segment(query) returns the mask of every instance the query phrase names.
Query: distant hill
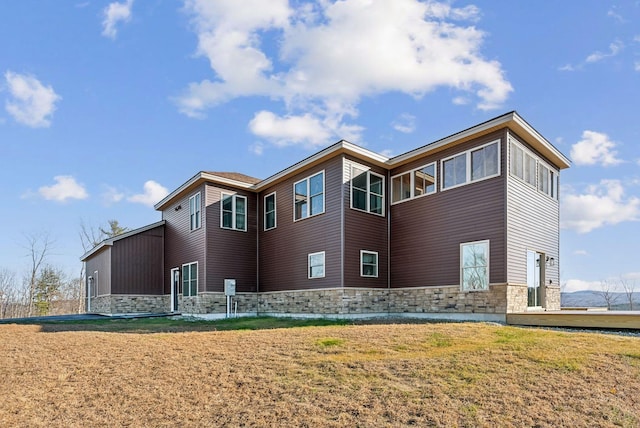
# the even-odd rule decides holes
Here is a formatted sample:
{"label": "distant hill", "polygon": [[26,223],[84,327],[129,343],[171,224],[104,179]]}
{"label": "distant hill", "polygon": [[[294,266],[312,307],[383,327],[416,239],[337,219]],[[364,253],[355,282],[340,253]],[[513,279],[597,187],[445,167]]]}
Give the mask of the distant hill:
{"label": "distant hill", "polygon": [[[599,291],[584,290],[583,291],[579,291],[567,293],[565,292],[561,293],[561,307],[606,307],[606,302]],[[613,293],[615,302],[611,309],[614,310],[629,310],[627,295],[622,292],[617,293]],[[636,292],[633,294],[634,310],[640,310],[640,292]]]}

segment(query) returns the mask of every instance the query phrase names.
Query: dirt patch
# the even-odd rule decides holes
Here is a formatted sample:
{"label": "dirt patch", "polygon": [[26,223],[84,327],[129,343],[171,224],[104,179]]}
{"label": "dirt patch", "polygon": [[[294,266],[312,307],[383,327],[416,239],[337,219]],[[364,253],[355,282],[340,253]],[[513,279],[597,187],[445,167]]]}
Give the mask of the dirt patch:
{"label": "dirt patch", "polygon": [[271,330],[159,333],[142,334],[81,331],[46,333],[38,326],[0,325],[0,420],[4,426],[336,426],[534,426],[545,427],[640,426],[640,338],[545,331],[484,324],[454,324],[405,324],[309,327]]}

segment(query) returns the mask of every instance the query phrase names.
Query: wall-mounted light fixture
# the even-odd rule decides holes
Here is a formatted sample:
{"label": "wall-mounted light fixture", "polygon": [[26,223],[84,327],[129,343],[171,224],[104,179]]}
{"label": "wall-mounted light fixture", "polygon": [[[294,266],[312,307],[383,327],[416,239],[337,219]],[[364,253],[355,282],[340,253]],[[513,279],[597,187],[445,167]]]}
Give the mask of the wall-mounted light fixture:
{"label": "wall-mounted light fixture", "polygon": [[182,209],[182,206],[181,205],[177,205],[179,206],[175,207],[175,211],[180,211],[178,210]]}
{"label": "wall-mounted light fixture", "polygon": [[553,257],[547,256],[546,257],[546,266],[555,266],[555,259]]}

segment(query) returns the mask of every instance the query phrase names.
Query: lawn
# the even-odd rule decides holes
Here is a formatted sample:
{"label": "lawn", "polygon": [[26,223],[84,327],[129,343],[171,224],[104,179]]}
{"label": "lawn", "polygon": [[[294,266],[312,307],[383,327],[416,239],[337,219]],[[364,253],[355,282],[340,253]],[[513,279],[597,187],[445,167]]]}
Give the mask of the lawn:
{"label": "lawn", "polygon": [[582,427],[605,426],[640,427],[640,338],[519,328],[479,323],[384,324],[311,326],[291,327],[292,322],[266,319],[225,322],[136,321],[112,324],[0,325],[0,426],[131,426],[301,426],[357,426]]}

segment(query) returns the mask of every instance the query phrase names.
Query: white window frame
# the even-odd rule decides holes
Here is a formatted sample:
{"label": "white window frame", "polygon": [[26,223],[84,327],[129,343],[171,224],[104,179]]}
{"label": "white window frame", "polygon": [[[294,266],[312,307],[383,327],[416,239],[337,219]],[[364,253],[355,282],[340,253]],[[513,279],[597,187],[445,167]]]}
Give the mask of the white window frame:
{"label": "white window frame", "polygon": [[[350,166],[350,209],[384,217],[385,215],[385,177],[382,175],[372,171],[367,167],[353,163]],[[362,170],[366,175],[366,189],[364,190],[366,194],[366,208],[362,209],[354,206],[354,200],[353,196],[354,188],[353,182],[354,178],[354,169]],[[382,185],[381,194],[376,194],[371,191],[371,175],[374,175],[382,180]],[[373,195],[381,197],[381,213],[378,213],[371,211],[370,200],[371,202],[371,195]],[[363,189],[356,188],[361,191]]]}
{"label": "white window frame", "polygon": [[[265,195],[263,200],[264,204],[263,212],[264,216],[263,226],[265,231],[275,229],[277,226],[277,201],[276,192],[272,192],[271,194]],[[273,197],[273,211],[267,211],[267,198]],[[273,226],[269,227],[267,225],[267,215],[272,212],[273,214]]]}
{"label": "white window frame", "polygon": [[[438,165],[435,161],[413,169],[393,176],[392,176],[390,181],[391,185],[391,204],[393,205],[405,202],[411,200],[424,197],[433,194],[437,192],[438,184]],[[433,165],[434,171],[434,190],[422,194],[417,196],[415,194],[415,173],[420,170],[424,169]],[[410,196],[399,200],[395,201],[394,189],[393,182],[394,184],[394,179],[405,175],[409,173],[410,179]]]}
{"label": "white window frame", "polygon": [[[198,261],[182,264],[180,273],[181,277],[180,279],[182,288],[182,293],[181,293],[183,297],[190,297],[197,296],[199,291],[199,283],[198,278],[199,274],[199,270]],[[196,294],[191,294],[191,288],[190,284],[192,280],[191,275],[191,268],[192,264],[196,266],[195,290]],[[189,280],[188,278],[189,284],[189,294],[185,294],[184,283],[185,279],[184,272],[184,268],[189,265]]]}
{"label": "white window frame", "polygon": [[[368,278],[378,278],[379,272],[379,256],[378,252],[365,250],[360,250],[360,276]],[[368,275],[364,273],[364,269],[365,265],[364,260],[364,255],[366,254],[375,256],[375,275]]]}
{"label": "white window frame", "polygon": [[[543,160],[514,138],[510,138],[509,145],[509,175],[517,179],[541,193],[555,200],[559,199],[558,191],[559,189],[559,171]],[[518,176],[512,172],[512,165],[514,158],[511,148],[514,146],[523,152],[523,163],[522,167],[523,177]],[[527,157],[533,159],[535,164],[534,180],[533,184],[529,181],[526,172]],[[540,174],[542,168],[546,169],[549,183],[548,192],[543,191],[540,187]]]}
{"label": "white window frame", "polygon": [[[308,176],[303,179],[298,181],[293,184],[293,216],[294,222],[303,220],[320,215],[324,213],[326,209],[326,200],[325,196],[326,192],[325,171],[323,170]],[[300,218],[296,218],[296,187],[299,183],[306,182],[306,215],[302,215]],[[311,195],[310,187],[311,179],[319,175],[322,175],[322,193],[315,195]],[[311,213],[311,197],[321,195],[322,199],[322,211],[315,213]]]}
{"label": "white window frame", "polygon": [[[460,244],[460,259],[459,263],[460,275],[460,287],[461,291],[465,292],[474,291],[488,291],[490,287],[490,240],[481,240],[479,241],[466,242]],[[481,244],[486,244],[486,288],[480,288],[476,289],[470,288],[465,288],[464,277],[464,271],[465,267],[463,266],[464,258],[464,247],[472,245],[478,245]],[[479,264],[478,266],[468,267],[466,268],[476,268],[481,266]]]}
{"label": "white window frame", "polygon": [[[238,194],[228,193],[222,192],[220,200],[220,226],[222,229],[231,230],[242,231],[247,232],[248,216],[248,206],[247,197]],[[229,197],[232,199],[232,226],[228,227],[224,226],[224,200]],[[236,217],[237,215],[236,208],[237,210],[236,203],[238,199],[244,200],[244,204],[245,210],[244,214],[245,218],[244,224],[244,228],[238,228],[236,222]]]}
{"label": "white window frame", "polygon": [[201,228],[202,222],[202,211],[201,192],[198,192],[189,198],[189,212],[190,230],[193,231]]}
{"label": "white window frame", "polygon": [[[479,146],[474,147],[462,152],[457,153],[451,156],[444,158],[440,161],[440,168],[441,190],[444,191],[456,188],[473,183],[475,183],[496,177],[501,176],[501,160],[502,156],[501,149],[501,140],[497,139]],[[472,158],[471,153],[484,148],[497,143],[497,152],[498,156],[497,161],[497,173],[481,177],[473,180],[471,179],[472,173]],[[445,188],[445,170],[444,163],[461,155],[465,155],[465,163],[466,167],[465,176],[466,174],[465,181]]]}
{"label": "white window frame", "polygon": [[[326,275],[326,257],[325,250],[321,252],[309,253],[308,256],[308,266],[307,271],[308,275],[308,279],[313,279],[324,278]],[[320,264],[311,266],[311,260],[313,256],[318,256],[321,255],[322,257],[322,275],[314,276],[312,274],[312,267],[321,266],[319,265]]]}

